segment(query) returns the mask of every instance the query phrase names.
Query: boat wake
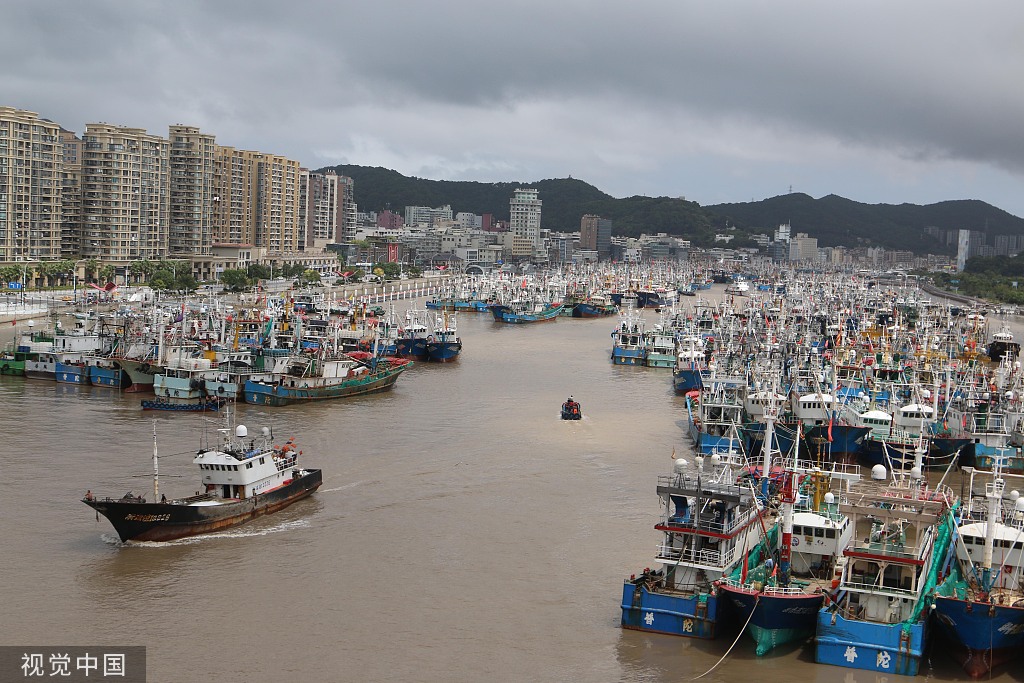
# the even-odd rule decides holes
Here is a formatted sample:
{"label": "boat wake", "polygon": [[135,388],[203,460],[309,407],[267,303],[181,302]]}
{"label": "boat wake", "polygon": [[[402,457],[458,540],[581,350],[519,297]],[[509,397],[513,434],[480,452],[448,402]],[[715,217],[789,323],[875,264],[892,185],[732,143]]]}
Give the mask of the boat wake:
{"label": "boat wake", "polygon": [[303,519],[275,524],[262,528],[240,528],[219,532],[209,533],[168,541],[135,541],[131,540],[123,542],[116,536],[108,534],[101,534],[101,539],[109,545],[129,547],[152,548],[162,548],[196,544],[210,540],[222,538],[241,538],[261,536],[303,528],[307,528],[311,525],[308,520]]}
{"label": "boat wake", "polygon": [[361,485],[365,483],[364,481],[355,481],[342,486],[326,489],[322,489],[318,492],[321,493],[336,492],[350,489]]}

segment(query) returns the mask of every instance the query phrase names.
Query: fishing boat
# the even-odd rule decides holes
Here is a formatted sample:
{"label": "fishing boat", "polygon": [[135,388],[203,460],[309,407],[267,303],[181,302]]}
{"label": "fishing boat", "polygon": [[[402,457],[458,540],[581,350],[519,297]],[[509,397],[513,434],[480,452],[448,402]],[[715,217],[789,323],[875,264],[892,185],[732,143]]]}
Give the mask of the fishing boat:
{"label": "fishing boat", "polygon": [[402,372],[413,366],[413,362],[405,359],[386,357],[381,358],[371,355],[364,359],[357,358],[352,354],[342,354],[336,357],[324,357],[302,354],[282,358],[273,372],[254,375],[245,383],[243,394],[245,402],[259,405],[280,406],[317,400],[345,398],[390,390]]}
{"label": "fishing boat", "polygon": [[618,312],[618,307],[605,295],[592,293],[581,299],[574,302],[571,309],[571,317],[578,318],[594,318],[603,317],[614,315]]}
{"label": "fishing boat", "polygon": [[170,499],[159,492],[159,471],[155,426],[153,448],[154,482],[152,502],[130,492],[120,498],[98,497],[88,491],[82,501],[108,519],[122,541],[167,541],[222,530],[280,510],[316,491],[322,483],[322,470],[301,468],[297,463],[298,450],[291,439],[281,447],[273,445],[271,431],[264,427],[259,438],[250,438],[244,424],[220,430],[224,437],[222,445],[201,449],[192,461],[198,466],[204,491],[188,497]]}
{"label": "fishing boat", "polygon": [[437,316],[432,333],[426,338],[426,347],[427,359],[434,362],[447,362],[457,359],[462,349],[462,343],[457,334],[456,312],[445,312]]}
{"label": "fishing boat", "polygon": [[646,330],[644,334],[645,338],[643,344],[645,348],[644,364],[647,367],[674,368],[677,362],[676,349],[676,342],[674,332],[661,324],[656,324],[653,328]]}
{"label": "fishing boat", "polygon": [[718,634],[723,615],[724,603],[715,583],[750,555],[756,557],[763,551],[765,527],[760,523],[758,504],[749,485],[738,483],[737,475],[745,463],[737,452],[714,453],[708,458],[697,456],[695,469],[682,459],[674,460],[672,474],[658,477],[657,492],[662,501],[663,515],[655,527],[665,535],[655,555],[660,568],[648,568],[624,581],[621,605],[621,628],[712,640]]}
{"label": "fishing boat", "polygon": [[626,308],[621,317],[619,325],[611,334],[613,341],[611,359],[614,365],[630,365],[641,366],[645,364],[646,350],[645,322],[640,312],[630,305]]}
{"label": "fishing boat", "polygon": [[706,353],[703,340],[695,335],[688,335],[679,339],[677,343],[677,353],[673,369],[673,387],[677,394],[686,394],[691,391],[698,391],[702,388],[701,373],[707,370]]}
{"label": "fishing boat", "polygon": [[561,420],[578,420],[582,419],[581,405],[570,396],[561,406]]}
{"label": "fishing boat", "polygon": [[427,356],[427,339],[429,335],[429,330],[427,324],[427,311],[419,309],[410,309],[406,314],[405,324],[399,330],[395,342],[397,356],[415,360],[425,360]]}
{"label": "fishing boat", "polygon": [[993,334],[992,338],[987,347],[986,354],[993,363],[998,363],[1007,355],[1016,360],[1020,355],[1020,344],[1014,340],[1014,336],[1005,323],[999,331]]}
{"label": "fishing boat", "polygon": [[950,552],[949,567],[944,579],[935,589],[934,612],[939,630],[953,646],[954,653],[966,672],[974,679],[988,676],[996,669],[1017,658],[1024,647],[1024,522],[1024,498],[1017,489],[1006,492],[1007,478],[1020,485],[1024,477],[1004,473],[999,459],[982,494],[974,494],[976,469],[970,471],[970,498],[961,509],[957,519],[957,533]]}
{"label": "fishing boat", "polygon": [[933,589],[943,566],[955,526],[951,512],[959,504],[949,487],[939,483],[933,490],[922,478],[924,450],[918,449],[914,467],[886,485],[887,472],[880,463],[872,468],[870,485],[850,493],[848,501],[840,505],[840,510],[852,519],[855,531],[853,539],[838,559],[836,586],[818,613],[815,658],[816,662],[889,674],[912,676],[918,673],[928,637]]}
{"label": "fishing boat", "polygon": [[[808,638],[814,634],[817,614],[824,600],[824,591],[829,587],[835,562],[853,536],[853,524],[840,511],[830,487],[831,477],[829,472],[801,467],[798,453],[799,433],[793,443],[796,449],[792,462],[782,473],[781,498],[781,516],[777,521],[779,545],[773,548],[763,561],[749,570],[723,578],[720,583],[721,594],[731,602],[746,630],[756,643],[756,655],[761,656],[783,644]],[[764,457],[760,480],[763,499],[769,500],[773,455],[774,409],[770,405],[766,414]]]}
{"label": "fishing boat", "polygon": [[564,305],[562,301],[549,302],[527,298],[513,300],[508,303],[496,303],[488,305],[494,321],[512,324],[526,324],[556,320],[559,316]]}

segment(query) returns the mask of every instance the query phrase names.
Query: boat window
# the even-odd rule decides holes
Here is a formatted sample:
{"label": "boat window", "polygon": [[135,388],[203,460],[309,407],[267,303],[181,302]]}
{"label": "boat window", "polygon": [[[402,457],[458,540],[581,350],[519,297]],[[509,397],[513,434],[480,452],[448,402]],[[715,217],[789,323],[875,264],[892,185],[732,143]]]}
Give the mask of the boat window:
{"label": "boat window", "polygon": [[793,535],[801,535],[801,531],[802,527],[798,525],[794,525],[793,530]]}
{"label": "boat window", "polygon": [[836,538],[836,530],[832,528],[829,528],[825,530],[825,534],[826,538],[832,539]]}
{"label": "boat window", "polygon": [[246,468],[249,469],[253,468],[252,467],[252,463],[251,462],[247,462],[246,464]]}
{"label": "boat window", "polygon": [[824,529],[819,527],[820,528],[815,528],[814,533],[815,537],[822,538],[826,535],[824,533]]}

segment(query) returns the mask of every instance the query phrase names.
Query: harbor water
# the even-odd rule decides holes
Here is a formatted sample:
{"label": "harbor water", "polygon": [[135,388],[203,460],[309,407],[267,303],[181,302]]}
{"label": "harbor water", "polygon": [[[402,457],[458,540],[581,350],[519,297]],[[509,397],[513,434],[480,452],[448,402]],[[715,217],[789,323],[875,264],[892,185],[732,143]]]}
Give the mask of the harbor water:
{"label": "harbor water", "polygon": [[[353,399],[274,409],[240,404],[232,417],[252,430],[270,426],[279,444],[294,436],[306,466],[324,469],[323,488],[284,511],[229,531],[175,542],[120,544],[110,524],[80,502],[87,489],[98,495],[152,494],[153,427],[158,437],[161,493],[188,496],[201,486],[191,458],[207,439],[216,444],[223,415],[143,413],[139,395],[11,377],[0,377],[0,493],[3,533],[0,646],[146,645],[149,681],[160,683],[322,681],[688,681],[712,668],[732,645],[732,633],[710,643],[619,629],[622,580],[652,565],[661,534],[653,529],[660,513],[655,479],[671,471],[673,453],[690,458],[683,399],[672,393],[669,370],[616,366],[609,361],[615,319],[567,319],[531,326],[501,325],[487,315],[459,314],[459,331],[465,346],[457,363],[417,363],[389,393]],[[902,678],[814,664],[813,646],[792,645],[758,658],[745,637],[704,681],[778,683],[800,681],[871,683]],[[931,642],[920,680],[968,680],[936,641]],[[560,421],[559,406],[571,394],[583,405],[583,421]],[[1020,666],[999,672],[991,681],[1023,681]],[[959,491],[959,473],[946,481]]]}

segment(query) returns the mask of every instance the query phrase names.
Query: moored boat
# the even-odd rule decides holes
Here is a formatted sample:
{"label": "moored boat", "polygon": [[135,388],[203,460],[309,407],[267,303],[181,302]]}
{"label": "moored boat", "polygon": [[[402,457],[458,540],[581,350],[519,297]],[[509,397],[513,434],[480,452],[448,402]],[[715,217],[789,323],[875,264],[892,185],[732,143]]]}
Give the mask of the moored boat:
{"label": "moored boat", "polygon": [[564,305],[561,301],[557,302],[546,302],[527,300],[513,301],[507,304],[499,303],[491,304],[489,308],[495,321],[512,324],[526,324],[551,321],[555,320],[559,317]]}
{"label": "moored boat", "polygon": [[749,485],[738,483],[737,475],[744,464],[737,453],[717,453],[708,458],[697,456],[695,468],[682,459],[674,460],[673,474],[659,477],[657,491],[663,504],[663,515],[655,528],[665,534],[655,559],[661,566],[653,571],[648,568],[624,582],[621,604],[621,624],[622,628],[706,639],[714,638],[720,632],[724,603],[715,583],[749,556],[758,557],[763,550],[764,528],[760,522],[758,504]]}
{"label": "moored boat", "polygon": [[[919,451],[915,468],[890,485],[853,491],[839,509],[853,520],[855,532],[852,542],[846,547],[838,561],[838,583],[817,615],[816,662],[891,674],[912,676],[918,673],[928,637],[932,591],[944,562],[953,530],[950,507],[958,504],[949,488],[942,485],[930,490],[921,478],[923,451]],[[872,469],[872,479],[882,481],[888,476],[881,464]]]}
{"label": "moored boat", "polygon": [[457,333],[456,313],[445,312],[437,316],[432,333],[426,339],[426,347],[427,359],[434,362],[447,362],[457,359],[462,349],[462,342]]}
{"label": "moored boat", "polygon": [[[949,571],[936,589],[934,612],[939,629],[953,646],[953,653],[968,674],[975,679],[991,675],[993,670],[1017,658],[1024,647],[1024,586],[1021,582],[1024,571],[1024,498],[1017,489],[1006,492],[1007,477],[1019,485],[1024,477],[1003,473],[999,458],[982,495],[973,495],[962,508],[957,520],[957,531],[950,553]],[[971,471],[969,491],[974,492],[975,471]]]}
{"label": "moored boat", "polygon": [[390,390],[401,373],[412,366],[413,362],[404,359],[371,357],[366,360],[358,360],[350,354],[332,358],[321,358],[305,355],[292,356],[282,359],[280,368],[271,373],[251,377],[245,384],[243,395],[246,403],[262,405],[279,406],[316,400],[344,398]]}

